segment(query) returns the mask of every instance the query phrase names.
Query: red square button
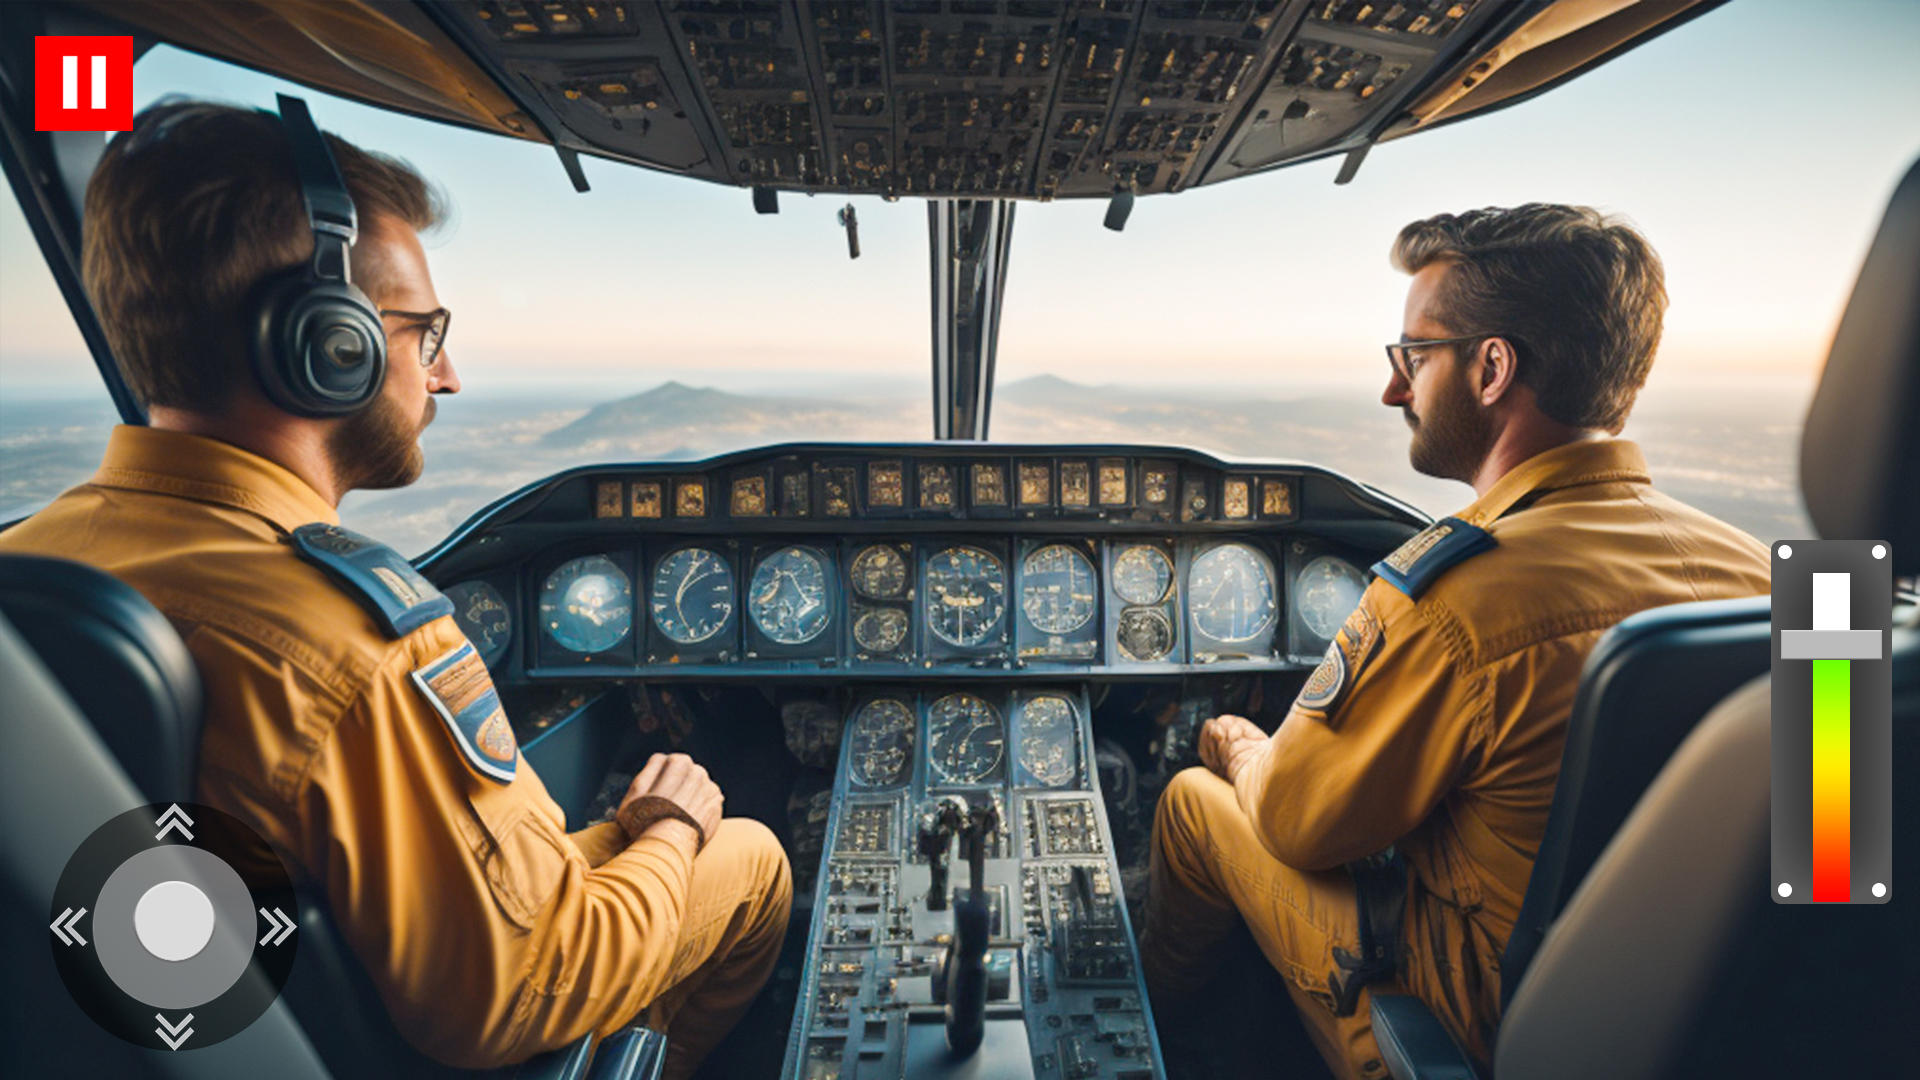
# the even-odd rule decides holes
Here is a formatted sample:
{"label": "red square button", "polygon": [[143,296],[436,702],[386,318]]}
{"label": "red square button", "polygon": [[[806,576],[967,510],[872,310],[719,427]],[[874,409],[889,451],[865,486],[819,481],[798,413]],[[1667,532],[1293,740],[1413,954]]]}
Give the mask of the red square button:
{"label": "red square button", "polygon": [[132,127],[132,38],[128,36],[41,36],[35,38],[35,129],[39,131],[125,131]]}

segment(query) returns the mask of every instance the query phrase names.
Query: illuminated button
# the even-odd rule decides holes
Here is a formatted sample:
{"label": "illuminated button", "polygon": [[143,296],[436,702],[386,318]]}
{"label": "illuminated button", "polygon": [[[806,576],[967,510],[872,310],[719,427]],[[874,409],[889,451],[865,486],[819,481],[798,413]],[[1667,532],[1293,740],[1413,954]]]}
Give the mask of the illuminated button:
{"label": "illuminated button", "polygon": [[159,959],[174,962],[186,960],[200,953],[211,937],[215,922],[213,904],[202,891],[188,882],[174,880],[159,883],[147,890],[136,904],[134,915],[136,934],[145,950]]}

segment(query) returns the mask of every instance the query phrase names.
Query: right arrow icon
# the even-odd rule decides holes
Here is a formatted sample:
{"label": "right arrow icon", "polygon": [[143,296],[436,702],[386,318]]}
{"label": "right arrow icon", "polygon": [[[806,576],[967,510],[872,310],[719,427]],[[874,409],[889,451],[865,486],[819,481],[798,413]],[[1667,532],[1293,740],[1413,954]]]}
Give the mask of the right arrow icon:
{"label": "right arrow icon", "polygon": [[155,1017],[159,1024],[154,1033],[173,1050],[177,1050],[194,1034],[194,1030],[189,1026],[194,1019],[194,1015],[189,1013],[176,1024],[170,1023],[163,1015],[156,1013]]}
{"label": "right arrow icon", "polygon": [[263,907],[258,910],[268,924],[268,928],[259,941],[260,946],[281,944],[296,928],[295,922],[278,909],[269,910]]}

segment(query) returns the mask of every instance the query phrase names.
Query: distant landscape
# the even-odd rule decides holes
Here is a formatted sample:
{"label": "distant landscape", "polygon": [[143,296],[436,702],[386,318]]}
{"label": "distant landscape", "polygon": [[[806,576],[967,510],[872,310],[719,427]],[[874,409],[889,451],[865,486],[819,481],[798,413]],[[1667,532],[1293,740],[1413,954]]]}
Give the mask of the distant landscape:
{"label": "distant landscape", "polygon": [[[425,551],[487,502],[557,471],[581,464],[693,459],[758,445],[791,441],[919,441],[930,432],[929,396],[925,391],[853,389],[844,394],[744,393],[667,382],[632,396],[600,401],[589,394],[467,391],[445,402],[424,440],[428,468],[421,482],[403,490],[352,493],[341,508],[344,522],[413,556]],[[1407,431],[1400,415],[1361,390],[1292,398],[1211,387],[1201,390],[1082,385],[1044,375],[1002,386],[996,392],[990,433],[995,442],[1128,442],[1191,446],[1238,458],[1313,462],[1372,484],[1437,516],[1457,510],[1473,499],[1467,486],[1419,476],[1407,465]],[[1765,540],[1811,535],[1795,485],[1799,431],[1809,388],[1773,385],[1712,393],[1648,390],[1625,433],[1645,448],[1658,487]],[[0,521],[25,515],[93,471],[114,417],[103,393],[85,400],[0,401]]]}

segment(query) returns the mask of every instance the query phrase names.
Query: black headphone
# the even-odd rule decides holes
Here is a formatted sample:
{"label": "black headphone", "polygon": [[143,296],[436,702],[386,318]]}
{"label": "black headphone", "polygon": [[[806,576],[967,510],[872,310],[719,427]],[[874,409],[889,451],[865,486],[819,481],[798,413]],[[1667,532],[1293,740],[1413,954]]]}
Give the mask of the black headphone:
{"label": "black headphone", "polygon": [[353,203],[327,143],[315,125],[305,101],[283,94],[278,95],[279,115],[288,134],[315,245],[311,261],[268,277],[256,290],[251,301],[252,323],[250,350],[254,370],[267,396],[278,406],[296,415],[313,418],[339,417],[360,411],[381,392],[387,365],[386,340],[378,309],[350,280],[348,253],[357,238],[357,220]]}

